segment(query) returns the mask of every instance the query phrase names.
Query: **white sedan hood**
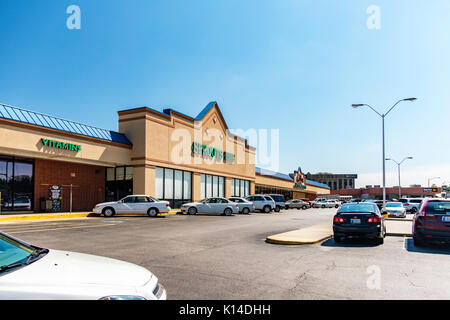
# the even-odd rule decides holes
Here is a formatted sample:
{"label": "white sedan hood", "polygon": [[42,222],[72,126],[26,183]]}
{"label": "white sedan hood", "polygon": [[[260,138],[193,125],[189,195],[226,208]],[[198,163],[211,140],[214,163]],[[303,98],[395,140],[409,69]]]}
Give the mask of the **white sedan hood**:
{"label": "white sedan hood", "polygon": [[31,285],[38,285],[42,284],[47,285],[59,284],[72,285],[86,285],[93,284],[102,286],[117,287],[136,287],[143,286],[152,278],[153,274],[148,270],[135,264],[108,258],[85,254],[55,250],[51,250],[45,256],[29,265],[0,277],[0,285],[8,283]]}

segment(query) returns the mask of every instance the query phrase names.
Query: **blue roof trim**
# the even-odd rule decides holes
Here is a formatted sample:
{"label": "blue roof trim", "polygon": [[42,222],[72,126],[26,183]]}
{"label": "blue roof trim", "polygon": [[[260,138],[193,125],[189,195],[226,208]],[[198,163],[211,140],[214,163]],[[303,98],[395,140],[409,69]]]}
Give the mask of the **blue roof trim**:
{"label": "blue roof trim", "polygon": [[312,185],[315,186],[324,188],[331,189],[328,185],[321,183],[316,182],[311,180],[306,179],[306,184]]}
{"label": "blue roof trim", "polygon": [[290,181],[294,181],[290,176],[282,173],[272,171],[267,169],[256,167],[255,168],[255,172],[258,174],[269,176],[271,176],[283,179]]}
{"label": "blue roof trim", "polygon": [[217,104],[216,100],[211,102],[209,102],[207,106],[199,113],[195,119],[196,120],[198,121],[202,119],[213,106]]}
{"label": "blue roof trim", "polygon": [[133,145],[124,134],[87,125],[68,120],[63,119],[48,115],[11,106],[0,104],[0,118],[47,128],[94,138],[107,141],[128,145]]}

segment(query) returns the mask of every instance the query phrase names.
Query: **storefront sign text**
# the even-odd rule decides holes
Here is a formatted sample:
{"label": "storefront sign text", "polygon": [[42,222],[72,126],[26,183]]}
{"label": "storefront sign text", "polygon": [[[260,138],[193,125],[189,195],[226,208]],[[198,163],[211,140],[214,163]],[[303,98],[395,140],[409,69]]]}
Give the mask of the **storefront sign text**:
{"label": "storefront sign text", "polygon": [[52,147],[65,150],[78,151],[76,152],[81,151],[81,146],[68,143],[60,142],[42,138],[41,140],[44,146]]}
{"label": "storefront sign text", "polygon": [[228,163],[233,163],[235,158],[235,154],[225,152],[221,150],[210,146],[204,145],[201,144],[197,142],[193,142],[192,147],[192,151],[194,155],[201,155],[204,157],[212,158],[216,158],[218,161],[222,161],[222,160]]}

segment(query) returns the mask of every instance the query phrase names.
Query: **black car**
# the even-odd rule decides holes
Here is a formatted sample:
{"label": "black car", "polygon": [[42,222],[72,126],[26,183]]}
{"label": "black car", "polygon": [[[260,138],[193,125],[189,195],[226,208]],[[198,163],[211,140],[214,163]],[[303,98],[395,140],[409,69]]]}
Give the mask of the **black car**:
{"label": "black car", "polygon": [[339,208],[333,219],[333,225],[334,239],[336,243],[340,243],[347,237],[353,237],[376,238],[379,244],[383,244],[386,231],[385,220],[376,204],[369,202],[362,202],[360,203],[346,203]]}

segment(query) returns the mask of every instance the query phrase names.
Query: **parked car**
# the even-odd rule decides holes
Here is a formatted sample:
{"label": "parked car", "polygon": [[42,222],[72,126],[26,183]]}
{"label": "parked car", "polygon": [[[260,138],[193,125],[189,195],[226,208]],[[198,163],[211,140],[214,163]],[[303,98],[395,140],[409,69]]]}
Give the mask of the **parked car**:
{"label": "parked car", "polygon": [[334,204],[334,207],[337,208],[341,205],[341,202],[338,200],[334,199],[331,199],[327,201],[331,204]]}
{"label": "parked car", "polygon": [[181,207],[181,211],[189,214],[194,215],[198,213],[207,213],[225,215],[229,216],[233,214],[239,212],[239,208],[238,204],[229,200],[225,198],[217,197],[211,197],[213,198],[208,198],[195,202],[183,204]]}
{"label": "parked car", "polygon": [[270,196],[256,195],[250,195],[245,198],[245,199],[255,204],[255,210],[257,210],[265,213],[269,213],[275,209],[275,202]]}
{"label": "parked car", "polygon": [[0,291],[0,300],[125,300],[165,300],[167,295],[165,288],[158,282],[158,278],[150,271],[138,265],[114,259],[79,253],[49,249],[34,246],[4,233],[0,232]]}
{"label": "parked car", "polygon": [[412,229],[414,245],[418,246],[423,244],[424,242],[429,241],[450,242],[450,199],[436,198],[430,198],[424,200],[418,212],[413,216],[413,231]]}
{"label": "parked car", "polygon": [[355,198],[350,200],[346,203],[358,203],[363,201],[363,200],[359,198]]}
{"label": "parked car", "polygon": [[410,212],[414,214],[418,211],[420,207],[422,202],[425,199],[421,198],[403,198],[399,199],[399,202],[402,202],[407,212]]}
{"label": "parked car", "polygon": [[386,213],[390,216],[388,217],[397,217],[406,218],[406,210],[401,202],[387,202],[386,205],[386,209],[381,212]]}
{"label": "parked car", "polygon": [[125,197],[119,201],[102,203],[98,204],[94,207],[93,212],[98,214],[102,214],[106,217],[111,217],[117,214],[147,214],[151,217],[156,217],[158,214],[170,212],[171,208],[168,201],[162,201],[153,197],[145,195],[131,195]]}
{"label": "parked car", "polygon": [[275,207],[274,211],[277,212],[278,212],[283,209],[285,209],[285,204],[286,200],[284,196],[279,194],[270,194],[267,196],[270,196],[275,202]]}
{"label": "parked car", "polygon": [[385,219],[381,214],[378,206],[372,203],[346,203],[339,208],[336,214],[333,218],[333,230],[335,242],[338,243],[342,242],[347,237],[360,237],[375,238],[381,244],[383,243],[386,232]]}
{"label": "parked car", "polygon": [[237,203],[239,211],[238,210],[239,213],[248,214],[255,211],[255,207],[253,203],[246,200],[246,199],[239,197],[232,197],[227,199],[235,203]]}
{"label": "parked car", "polygon": [[313,207],[312,206],[312,201],[310,199],[306,198],[298,198],[298,200],[301,200],[309,205],[309,208]]}
{"label": "parked car", "polygon": [[285,203],[285,207],[286,209],[297,208],[298,210],[301,209],[305,210],[310,207],[310,205],[302,200],[298,199],[292,199],[294,200],[290,200]]}
{"label": "parked car", "polygon": [[318,208],[331,208],[335,207],[337,208],[340,206],[335,202],[331,202],[327,200],[320,200],[322,201],[318,201],[313,204],[313,207]]}

